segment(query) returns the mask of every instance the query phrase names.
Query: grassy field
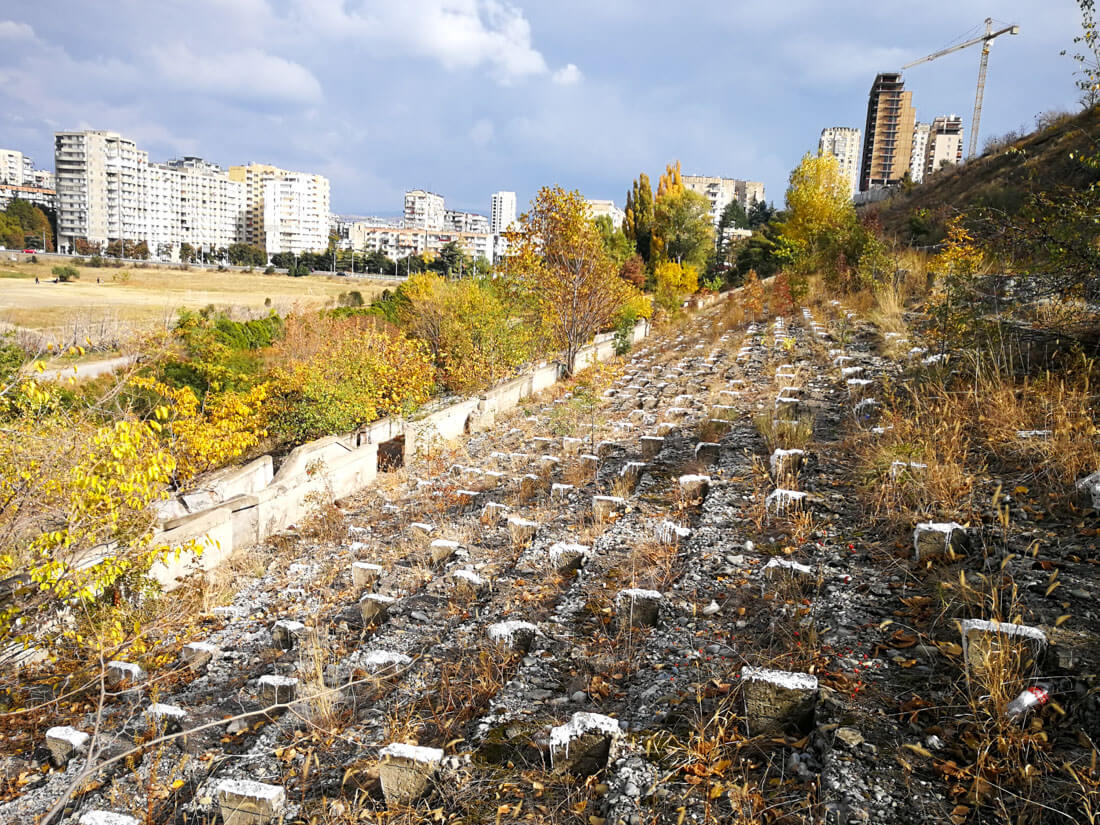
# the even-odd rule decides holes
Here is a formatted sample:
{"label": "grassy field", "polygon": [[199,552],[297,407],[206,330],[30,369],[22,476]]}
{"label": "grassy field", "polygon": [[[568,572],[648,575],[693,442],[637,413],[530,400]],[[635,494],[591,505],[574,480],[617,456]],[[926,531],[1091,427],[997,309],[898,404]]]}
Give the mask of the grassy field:
{"label": "grassy field", "polygon": [[335,305],[340,295],[357,289],[367,302],[388,283],[317,275],[299,278],[255,273],[150,268],[146,269],[80,267],[81,279],[68,283],[53,283],[52,263],[15,263],[3,260],[0,264],[0,322],[65,338],[73,334],[117,333],[171,323],[180,309],[211,306],[249,314],[272,308],[280,312]]}

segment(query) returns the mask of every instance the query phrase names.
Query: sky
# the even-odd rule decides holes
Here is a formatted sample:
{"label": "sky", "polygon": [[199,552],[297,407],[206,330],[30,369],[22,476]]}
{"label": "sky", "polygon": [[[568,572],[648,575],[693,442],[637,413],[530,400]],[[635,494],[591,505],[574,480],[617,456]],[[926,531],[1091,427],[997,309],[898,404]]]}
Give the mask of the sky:
{"label": "sky", "polygon": [[[256,161],[328,176],[334,213],[398,215],[405,189],[424,188],[446,196],[447,207],[487,213],[493,191],[515,190],[522,210],[540,186],[556,184],[620,204],[639,171],[655,180],[669,161],[680,160],[684,172],[764,181],[768,199],[781,205],[790,171],[827,126],[864,126],[868,91],[875,76],[978,32],[986,16],[1022,27],[1019,36],[999,38],[991,52],[980,139],[1032,125],[1041,111],[1077,110],[1073,60],[1060,54],[1081,30],[1077,0],[925,0],[921,3],[884,3],[873,0],[515,0],[5,0],[0,6],[0,146],[30,153],[39,167],[51,169],[54,130],[110,129],[133,139],[157,162],[188,153],[225,166]],[[954,112],[963,116],[968,141],[980,47],[972,47],[905,72],[919,121]]]}

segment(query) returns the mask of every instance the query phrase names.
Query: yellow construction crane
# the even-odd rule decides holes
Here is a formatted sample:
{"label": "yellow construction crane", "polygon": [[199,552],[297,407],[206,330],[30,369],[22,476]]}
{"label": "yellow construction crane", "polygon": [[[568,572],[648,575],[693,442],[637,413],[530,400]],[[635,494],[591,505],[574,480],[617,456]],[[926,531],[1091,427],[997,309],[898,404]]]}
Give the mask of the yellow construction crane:
{"label": "yellow construction crane", "polygon": [[967,159],[972,158],[976,152],[990,48],[996,38],[1004,34],[1018,35],[1021,28],[1017,25],[1011,25],[997,31],[993,31],[993,19],[985,18],[985,33],[964,42],[938,51],[902,66],[902,71],[912,67],[938,58],[980,43],[982,44],[976,94]]}

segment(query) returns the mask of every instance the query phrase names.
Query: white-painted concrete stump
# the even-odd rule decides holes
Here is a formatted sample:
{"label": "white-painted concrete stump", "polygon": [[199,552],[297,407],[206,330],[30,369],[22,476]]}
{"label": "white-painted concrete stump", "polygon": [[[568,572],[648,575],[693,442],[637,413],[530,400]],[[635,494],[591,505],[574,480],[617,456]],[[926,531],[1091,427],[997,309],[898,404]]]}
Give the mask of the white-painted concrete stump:
{"label": "white-painted concrete stump", "polygon": [[538,530],[541,525],[537,522],[525,519],[517,515],[512,515],[507,518],[507,522],[510,539],[514,545],[523,545],[530,541]]}
{"label": "white-painted concrete stump", "polygon": [[47,729],[45,736],[46,745],[50,753],[50,760],[55,767],[63,767],[74,757],[85,752],[90,740],[89,734],[69,726],[57,726]]}
{"label": "white-painted concrete stump", "polygon": [[565,574],[573,572],[583,565],[588,558],[591,552],[589,547],[578,543],[556,542],[548,549],[548,555],[551,566],[559,572]]}
{"label": "white-painted concrete stump", "polygon": [[96,810],[83,813],[78,821],[78,825],[140,825],[139,820],[133,817],[120,813]]}
{"label": "white-painted concrete stump", "polygon": [[261,701],[268,705],[283,705],[293,703],[297,697],[299,682],[298,678],[269,674],[261,676],[258,680],[258,690]]}
{"label": "white-painted concrete stump", "polygon": [[658,436],[647,435],[640,438],[640,446],[642,457],[647,461],[652,459],[658,455],[663,447],[665,440],[662,436]]}
{"label": "white-painted concrete stump", "polygon": [[776,449],[771,456],[769,462],[773,477],[794,476],[800,471],[805,455],[804,451],[800,449]]}
{"label": "white-painted concrete stump", "polygon": [[658,542],[669,545],[678,545],[685,540],[691,535],[691,528],[679,525],[669,520],[664,520],[656,525],[654,529],[654,536]]}
{"label": "white-painted concrete stump", "polygon": [[806,506],[808,497],[805,492],[783,489],[776,489],[765,498],[765,508],[766,512],[778,515],[801,509]]}
{"label": "white-painted concrete stump", "polygon": [[383,677],[395,675],[398,670],[411,664],[412,660],[409,656],[397,652],[385,650],[373,650],[366,654],[361,661],[362,668],[376,677]]}
{"label": "white-painted concrete stump", "polygon": [[932,555],[942,555],[952,551],[958,553],[965,553],[970,543],[965,528],[960,524],[953,522],[946,523],[919,523],[914,530],[914,548],[916,560]]}
{"label": "white-painted concrete stump", "polygon": [[217,785],[215,790],[223,825],[267,825],[281,818],[285,804],[285,791],[283,787],[249,780],[222,780]]}
{"label": "white-painted concrete stump", "polygon": [[681,493],[687,500],[691,501],[704,498],[707,494],[710,488],[711,480],[710,476],[695,474],[687,474],[679,477],[678,482]]}
{"label": "white-painted concrete stump", "polygon": [[387,805],[394,806],[404,806],[416,801],[426,792],[442,761],[444,754],[441,749],[394,743],[386,746],[380,751],[379,774],[383,792]]}
{"label": "white-painted concrete stump", "polygon": [[368,593],[359,598],[358,605],[363,624],[380,624],[385,621],[388,616],[388,609],[395,602],[394,598],[382,594]]}
{"label": "white-painted concrete stump", "polygon": [[770,581],[791,582],[801,589],[811,588],[817,579],[813,569],[807,565],[784,558],[772,557],[763,568],[763,576]]}
{"label": "white-painted concrete stump", "polygon": [[489,639],[495,644],[520,653],[527,653],[538,631],[537,627],[532,623],[516,620],[511,620],[492,624],[486,630]]}
{"label": "white-painted concrete stump", "polygon": [[582,450],[584,443],[583,439],[568,437],[563,437],[561,448],[563,455],[572,456],[578,455]]}
{"label": "white-painted concrete stump", "polygon": [[273,646],[282,650],[289,650],[297,646],[310,635],[308,628],[300,621],[283,619],[275,622],[272,627],[271,631]]}
{"label": "white-painted concrete stump", "polygon": [[663,597],[658,591],[633,588],[620,591],[616,596],[615,603],[618,620],[621,626],[644,627],[652,627],[657,624]]}
{"label": "white-painted concrete stump", "polygon": [[745,705],[747,726],[751,736],[789,731],[804,732],[812,728],[814,715],[819,693],[818,679],[811,674],[796,673],[745,666],[741,672],[742,691]]}
{"label": "white-painted concrete stump", "polygon": [[144,710],[144,717],[147,723],[160,730],[167,732],[175,732],[181,730],[184,721],[187,717],[187,713],[184,709],[177,706],[163,703],[154,703]]}
{"label": "white-painted concrete stump", "polygon": [[1033,670],[1040,660],[1048,642],[1046,634],[1038,628],[1011,623],[972,619],[960,622],[960,631],[963,650],[963,657],[969,672],[978,674],[1001,673],[1012,675],[1025,674]]}
{"label": "white-painted concrete stump", "polygon": [[456,570],[449,574],[453,596],[462,599],[474,599],[479,598],[489,591],[489,584],[486,580],[473,571],[467,570]]}
{"label": "white-painted concrete stump", "polygon": [[594,519],[598,522],[604,522],[611,518],[612,515],[622,509],[625,505],[625,499],[615,496],[610,496],[598,495],[593,497],[592,502],[593,513]]}
{"label": "white-painted concrete stump", "polygon": [[199,641],[187,644],[181,650],[180,658],[182,663],[193,671],[201,671],[216,657],[220,654],[220,650],[213,644]]}
{"label": "white-painted concrete stump", "polygon": [[431,542],[428,549],[432,565],[439,565],[451,558],[460,547],[460,543],[454,540],[442,539],[436,539]]}
{"label": "white-painted concrete stump", "polygon": [[494,525],[503,517],[507,515],[511,508],[503,503],[493,502],[487,502],[482,510],[481,519],[482,523],[489,525]]}
{"label": "white-painted concrete stump", "polygon": [[362,590],[373,587],[383,573],[383,569],[381,565],[364,562],[354,562],[352,565],[352,574],[353,586],[357,589]]}
{"label": "white-painted concrete stump", "polygon": [[631,461],[624,465],[620,471],[620,477],[629,489],[633,490],[637,485],[647,466],[644,462],[635,462]]}
{"label": "white-painted concrete stump", "polygon": [[889,474],[892,479],[896,479],[908,477],[912,478],[922,475],[927,469],[927,465],[922,463],[899,461],[896,460],[891,463],[889,470]]}
{"label": "white-painted concrete stump", "polygon": [[108,687],[112,689],[123,687],[133,687],[146,679],[146,672],[137,664],[115,660],[107,662],[105,673],[105,680]]}
{"label": "white-painted concrete stump", "polygon": [[599,772],[616,758],[621,734],[621,729],[617,720],[602,714],[579,712],[573,714],[569,722],[552,728],[550,732],[550,747],[553,769],[560,773],[568,773],[579,776],[589,776]]}

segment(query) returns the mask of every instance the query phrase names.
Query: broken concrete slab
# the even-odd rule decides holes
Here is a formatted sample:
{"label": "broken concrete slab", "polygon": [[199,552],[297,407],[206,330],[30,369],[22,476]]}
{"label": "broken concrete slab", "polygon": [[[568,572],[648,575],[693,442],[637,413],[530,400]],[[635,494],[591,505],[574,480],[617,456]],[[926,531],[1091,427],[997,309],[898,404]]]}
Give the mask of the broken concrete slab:
{"label": "broken concrete slab", "polygon": [[745,666],[741,672],[741,678],[748,730],[752,736],[771,733],[795,732],[804,733],[812,728],[814,715],[819,693],[818,679],[811,674],[790,672]]}

